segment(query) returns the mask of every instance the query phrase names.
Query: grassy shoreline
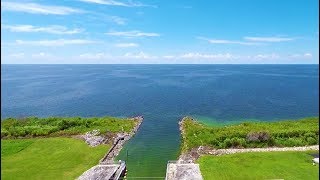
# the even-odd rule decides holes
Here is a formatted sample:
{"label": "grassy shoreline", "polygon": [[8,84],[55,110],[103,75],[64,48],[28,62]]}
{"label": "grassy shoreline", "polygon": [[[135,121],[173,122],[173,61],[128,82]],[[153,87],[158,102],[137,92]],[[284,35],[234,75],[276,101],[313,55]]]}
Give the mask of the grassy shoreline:
{"label": "grassy shoreline", "polygon": [[[141,123],[141,119],[137,118],[91,117],[93,118],[67,117],[51,117],[45,118],[29,117],[24,119],[20,119],[8,118],[1,121],[1,174],[3,179],[24,179],[27,177],[31,179],[74,179],[81,175],[86,170],[99,163],[99,161],[112,146],[111,142],[114,134],[123,133],[133,135]],[[95,147],[91,147],[82,139],[72,138],[76,136],[95,129],[100,130],[100,136],[110,139],[109,144],[101,144]]]}
{"label": "grassy shoreline", "polygon": [[23,138],[46,137],[51,137],[68,136],[82,134],[86,132],[91,131],[94,129],[99,129],[102,134],[108,133],[125,132],[129,133],[139,122],[137,119],[121,118],[109,117],[92,117],[88,118],[74,117],[52,117],[44,118],[32,117],[22,118],[24,119],[8,118],[1,121],[1,139]]}
{"label": "grassy shoreline", "polygon": [[285,120],[273,122],[244,122],[239,124],[220,127],[209,127],[198,122],[190,117],[185,117],[179,123],[182,136],[181,152],[185,152],[200,146],[207,146],[218,149],[227,148],[244,148],[267,147],[287,147],[311,145],[319,144],[319,117],[313,117],[296,120]]}
{"label": "grassy shoreline", "polygon": [[[179,123],[182,139],[180,160],[185,161],[190,161],[199,164],[201,173],[204,179],[221,179],[225,180],[238,179],[319,179],[319,165],[312,165],[313,158],[312,153],[318,153],[318,146],[309,146],[319,144],[319,117],[313,117],[296,120],[287,120],[272,122],[246,122],[223,126],[208,126],[198,122],[190,117],[185,117]],[[286,147],[284,148],[271,148],[273,147]],[[304,146],[302,147],[292,147],[294,146]]]}

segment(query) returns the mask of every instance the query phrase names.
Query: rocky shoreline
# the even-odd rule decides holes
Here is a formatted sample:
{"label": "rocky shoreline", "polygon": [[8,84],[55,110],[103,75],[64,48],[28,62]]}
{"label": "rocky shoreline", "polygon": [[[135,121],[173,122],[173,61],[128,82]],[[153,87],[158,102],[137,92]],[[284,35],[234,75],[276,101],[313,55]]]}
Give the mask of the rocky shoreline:
{"label": "rocky shoreline", "polygon": [[240,149],[236,148],[222,149],[215,149],[211,147],[203,146],[197,147],[199,148],[194,148],[186,153],[182,153],[179,157],[179,162],[190,163],[194,163],[200,156],[205,155],[210,155],[217,156],[231,154],[239,153],[254,152],[269,152],[290,151],[307,151],[312,150],[319,151],[319,145],[314,145],[312,146],[289,147],[277,147],[257,148],[244,148]]}
{"label": "rocky shoreline", "polygon": [[184,117],[178,122],[179,126],[180,133],[182,138],[182,143],[181,141],[182,145],[183,146],[187,145],[184,143],[185,139],[185,131],[183,126],[183,122],[186,121],[184,120],[189,118],[193,120],[195,120],[193,118],[186,116],[188,117]]}
{"label": "rocky shoreline", "polygon": [[125,142],[129,140],[138,130],[143,120],[143,116],[139,116],[131,118],[131,120],[137,120],[138,122],[135,127],[134,127],[130,133],[117,133],[115,137],[113,139],[113,145],[106,154],[100,161],[100,164],[110,164],[114,163],[114,159],[120,152]]}
{"label": "rocky shoreline", "polygon": [[138,130],[143,120],[143,116],[138,116],[129,119],[138,121],[137,122],[134,128],[128,133],[108,133],[103,136],[98,136],[99,132],[96,130],[89,132],[88,131],[85,135],[79,136],[84,139],[89,146],[96,146],[103,143],[108,144],[113,143],[112,147],[108,151],[102,159],[100,160],[98,165],[94,166],[86,171],[76,179],[81,180],[86,180],[109,179],[118,179],[121,175],[125,174],[126,166],[124,161],[120,162],[115,162],[114,159],[120,152],[125,142],[129,140]]}
{"label": "rocky shoreline", "polygon": [[87,133],[83,135],[79,135],[75,136],[75,138],[79,138],[85,141],[89,146],[93,147],[97,146],[101,144],[112,144],[112,146],[102,159],[100,160],[100,164],[110,164],[114,163],[114,159],[120,152],[125,142],[129,140],[138,130],[143,120],[143,116],[136,116],[138,117],[128,118],[131,120],[137,120],[137,123],[130,133],[120,132],[122,133],[106,133],[105,135],[101,135],[99,129],[88,132]]}

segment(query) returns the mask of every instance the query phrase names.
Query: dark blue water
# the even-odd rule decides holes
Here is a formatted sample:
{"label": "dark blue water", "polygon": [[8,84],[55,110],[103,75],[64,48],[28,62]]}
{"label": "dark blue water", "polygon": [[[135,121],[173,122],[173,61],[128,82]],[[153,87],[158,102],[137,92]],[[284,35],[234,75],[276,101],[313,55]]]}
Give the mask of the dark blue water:
{"label": "dark blue water", "polygon": [[318,65],[1,65],[1,117],[48,116],[127,116],[144,115],[145,119],[140,130],[133,139],[129,141],[121,153],[119,158],[126,159],[126,153],[128,149],[128,160],[129,177],[165,177],[166,161],[176,159],[179,152],[180,139],[177,122],[185,115],[190,115],[202,118],[206,121],[228,122],[233,121],[242,121],[247,119],[264,120],[293,119],[319,115],[319,70]]}

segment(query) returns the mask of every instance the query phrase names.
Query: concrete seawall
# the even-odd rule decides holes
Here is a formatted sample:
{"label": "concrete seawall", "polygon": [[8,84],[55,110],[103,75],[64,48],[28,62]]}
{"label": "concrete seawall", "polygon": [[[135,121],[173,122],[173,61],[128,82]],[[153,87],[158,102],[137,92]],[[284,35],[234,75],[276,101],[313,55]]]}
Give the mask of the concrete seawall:
{"label": "concrete seawall", "polygon": [[181,162],[183,161],[168,161],[165,180],[203,180],[200,170],[199,165],[200,164]]}
{"label": "concrete seawall", "polygon": [[86,171],[80,176],[79,176],[78,180],[115,180],[123,179],[123,177],[125,177],[127,169],[126,170],[126,165],[125,161],[120,161],[117,163],[114,162],[114,158],[118,155],[122,148],[125,142],[129,140],[138,130],[143,120],[143,116],[138,116],[130,119],[134,120],[138,120],[138,122],[131,132],[129,133],[118,133],[114,139],[114,142],[112,146],[105,155],[99,162],[99,164],[91,168]]}

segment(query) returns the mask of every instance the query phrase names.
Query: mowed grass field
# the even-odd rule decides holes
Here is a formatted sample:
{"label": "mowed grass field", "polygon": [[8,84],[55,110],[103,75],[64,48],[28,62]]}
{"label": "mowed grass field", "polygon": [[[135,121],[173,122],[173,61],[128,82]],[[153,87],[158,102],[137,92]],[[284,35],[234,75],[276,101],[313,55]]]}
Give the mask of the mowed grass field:
{"label": "mowed grass field", "polygon": [[229,180],[238,179],[236,180],[271,179],[298,180],[298,179],[305,180],[315,180],[319,179],[319,165],[317,164],[314,166],[312,162],[313,157],[309,154],[312,152],[288,152],[257,152],[230,154],[231,155],[214,156],[206,155],[199,158],[198,161],[202,175],[205,180],[213,180],[217,179],[222,180]]}
{"label": "mowed grass field", "polygon": [[90,147],[82,140],[64,137],[55,137],[53,138],[41,138],[25,139],[1,140],[1,179],[6,180],[33,179],[31,180],[42,179],[75,179],[85,171],[98,163],[111,146],[107,145],[100,145],[96,147]]}

